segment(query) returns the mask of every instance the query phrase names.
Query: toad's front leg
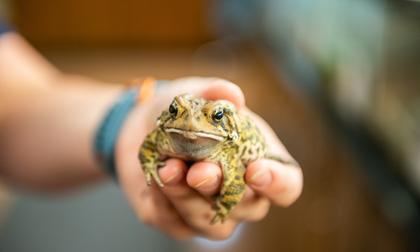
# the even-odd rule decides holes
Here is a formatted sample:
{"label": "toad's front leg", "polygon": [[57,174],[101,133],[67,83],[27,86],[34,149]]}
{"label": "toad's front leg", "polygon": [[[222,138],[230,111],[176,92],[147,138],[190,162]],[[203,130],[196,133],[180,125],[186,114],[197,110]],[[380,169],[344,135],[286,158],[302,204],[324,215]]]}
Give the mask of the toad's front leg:
{"label": "toad's front leg", "polygon": [[159,132],[160,131],[156,130],[147,135],[139,151],[139,158],[146,180],[147,184],[150,186],[152,183],[152,178],[160,187],[164,186],[162,182],[158,173],[158,168],[162,167],[165,163],[160,160],[160,155],[157,149],[157,140]]}
{"label": "toad's front leg", "polygon": [[245,180],[244,182],[245,167],[240,160],[234,158],[230,158],[226,155],[223,155],[222,159],[219,162],[222,168],[223,172],[223,181],[220,193],[216,198],[215,205],[215,215],[211,221],[211,224],[214,224],[220,221],[223,223],[230,213],[234,207],[239,203],[243,196],[245,192]]}

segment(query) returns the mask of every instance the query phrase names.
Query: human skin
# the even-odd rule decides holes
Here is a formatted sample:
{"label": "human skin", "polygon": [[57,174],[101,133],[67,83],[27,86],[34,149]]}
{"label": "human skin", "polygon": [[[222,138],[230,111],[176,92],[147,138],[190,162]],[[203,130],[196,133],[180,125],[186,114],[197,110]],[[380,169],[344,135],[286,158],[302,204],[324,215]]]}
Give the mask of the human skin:
{"label": "human skin", "polygon": [[[97,128],[106,112],[124,88],[120,85],[107,85],[91,79],[61,73],[27,44],[24,39],[14,32],[0,37],[0,145],[0,176],[10,185],[26,188],[29,190],[53,193],[68,191],[109,179],[95,158],[92,148],[92,144]],[[302,173],[299,167],[292,165],[285,165],[275,161],[262,159],[249,164],[246,174],[247,190],[246,195],[224,224],[209,225],[212,213],[210,197],[216,194],[221,183],[222,174],[220,167],[212,163],[198,162],[188,168],[183,161],[175,159],[168,160],[165,166],[158,171],[166,187],[147,186],[137,157],[138,149],[144,138],[155,126],[155,121],[159,113],[166,108],[175,95],[188,92],[209,99],[226,99],[234,103],[239,109],[253,117],[265,136],[271,152],[279,155],[286,159],[292,158],[266,122],[246,108],[244,95],[238,86],[228,81],[216,78],[191,77],[173,81],[162,88],[150,101],[133,109],[123,126],[116,147],[116,158],[118,181],[125,195],[139,219],[176,239],[188,239],[195,236],[203,236],[210,239],[225,239],[232,233],[238,224],[244,221],[258,221],[266,216],[270,205],[289,206],[299,197],[302,189]]]}

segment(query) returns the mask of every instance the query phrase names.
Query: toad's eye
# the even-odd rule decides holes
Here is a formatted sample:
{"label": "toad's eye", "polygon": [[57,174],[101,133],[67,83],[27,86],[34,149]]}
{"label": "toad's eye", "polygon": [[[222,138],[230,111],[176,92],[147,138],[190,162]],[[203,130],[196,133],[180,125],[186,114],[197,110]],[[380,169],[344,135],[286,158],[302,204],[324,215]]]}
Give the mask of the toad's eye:
{"label": "toad's eye", "polygon": [[214,112],[212,116],[213,120],[218,121],[220,121],[223,117],[224,116],[224,112],[221,110]]}
{"label": "toad's eye", "polygon": [[178,109],[175,103],[172,103],[169,107],[169,111],[171,115],[176,116],[178,112]]}

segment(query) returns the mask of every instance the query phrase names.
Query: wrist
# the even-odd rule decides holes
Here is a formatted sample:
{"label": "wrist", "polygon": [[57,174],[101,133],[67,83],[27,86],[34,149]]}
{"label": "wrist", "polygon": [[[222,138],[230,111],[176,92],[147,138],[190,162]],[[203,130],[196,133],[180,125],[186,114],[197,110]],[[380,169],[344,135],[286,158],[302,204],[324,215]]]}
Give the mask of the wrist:
{"label": "wrist", "polygon": [[114,178],[116,178],[115,148],[118,139],[121,133],[121,129],[131,111],[137,103],[139,92],[139,88],[135,87],[121,93],[116,100],[108,109],[103,118],[97,127],[93,142],[93,149],[97,160],[103,169],[105,171]]}
{"label": "wrist", "polygon": [[97,135],[98,128],[102,122],[104,117],[110,108],[118,98],[123,91],[123,86],[113,86],[109,85],[95,88],[90,90],[91,94],[87,102],[90,104],[86,106],[80,106],[82,111],[82,107],[86,110],[83,116],[84,123],[85,125],[80,128],[84,129],[83,135],[85,136],[81,139],[85,139],[87,141],[83,144],[84,150],[79,152],[80,160],[84,166],[89,167],[92,173],[99,174],[102,176],[106,174],[103,169],[102,164],[98,161],[95,150],[91,147],[95,140]]}
{"label": "wrist", "polygon": [[[146,78],[141,81],[135,80],[133,84],[139,84],[126,90],[120,94],[105,114],[102,120],[98,126],[94,141],[94,150],[98,160],[104,170],[114,178],[117,178],[116,167],[117,167],[115,158],[116,154],[116,146],[123,130],[123,127],[134,109],[140,102],[142,105],[150,103],[148,101],[152,98],[156,88],[156,81],[151,78]],[[139,129],[131,131],[131,137],[133,137]],[[141,123],[145,125],[145,120]]]}

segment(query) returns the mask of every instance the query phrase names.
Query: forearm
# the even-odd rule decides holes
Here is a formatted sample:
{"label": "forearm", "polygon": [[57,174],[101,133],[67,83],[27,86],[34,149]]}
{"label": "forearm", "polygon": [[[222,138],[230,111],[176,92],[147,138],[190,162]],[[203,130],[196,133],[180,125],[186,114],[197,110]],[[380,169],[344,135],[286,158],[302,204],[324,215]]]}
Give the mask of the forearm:
{"label": "forearm", "polygon": [[0,169],[1,177],[14,185],[45,190],[65,189],[104,177],[95,160],[92,150],[93,136],[97,126],[117,94],[120,87],[101,85],[89,79],[75,76],[63,75],[26,42],[18,33],[9,32],[0,36]]}
{"label": "forearm", "polygon": [[3,99],[3,115],[0,119],[0,171],[3,178],[12,183],[26,187],[44,190],[50,190],[65,189],[103,178],[104,174],[96,162],[92,148],[93,139],[97,128],[107,110],[115,100],[122,87],[107,85],[69,85],[53,85],[47,88],[39,89],[33,89],[29,91],[17,91],[11,100]]}
{"label": "forearm", "polygon": [[59,70],[52,65],[44,58],[21,36],[17,33],[13,32],[9,32],[0,35],[0,87],[6,84],[11,84],[28,87],[41,86],[46,86],[50,83],[45,81],[51,79],[61,74]]}

